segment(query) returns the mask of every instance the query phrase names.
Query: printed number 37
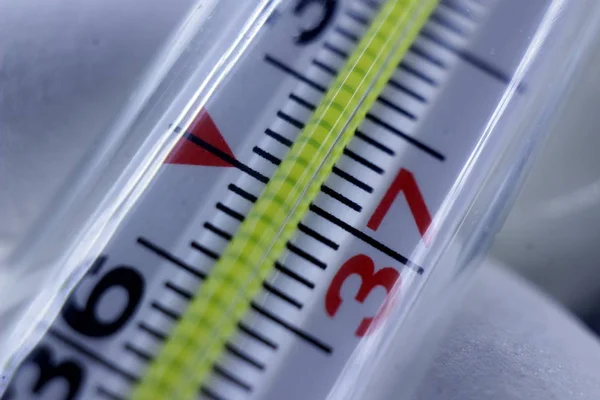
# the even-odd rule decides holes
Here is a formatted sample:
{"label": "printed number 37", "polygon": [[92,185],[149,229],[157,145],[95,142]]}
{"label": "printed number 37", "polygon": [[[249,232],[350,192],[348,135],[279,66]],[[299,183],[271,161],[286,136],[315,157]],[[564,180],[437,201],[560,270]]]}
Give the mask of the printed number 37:
{"label": "printed number 37", "polygon": [[[379,286],[386,290],[385,301],[376,316],[363,319],[355,333],[359,337],[364,336],[373,322],[383,319],[390,304],[390,292],[395,285],[400,283],[400,275],[394,268],[388,267],[376,271],[373,260],[369,256],[362,254],[358,254],[347,260],[340,268],[332,280],[325,297],[325,308],[328,315],[332,318],[337,313],[342,303],[341,288],[346,279],[353,275],[358,275],[361,280],[361,285],[355,297],[358,302],[363,303],[373,289]],[[377,230],[397,197],[403,193],[420,234],[426,245],[428,241],[426,235],[431,223],[431,216],[413,174],[405,169],[401,169],[385,194],[368,222],[367,227],[375,231]]]}

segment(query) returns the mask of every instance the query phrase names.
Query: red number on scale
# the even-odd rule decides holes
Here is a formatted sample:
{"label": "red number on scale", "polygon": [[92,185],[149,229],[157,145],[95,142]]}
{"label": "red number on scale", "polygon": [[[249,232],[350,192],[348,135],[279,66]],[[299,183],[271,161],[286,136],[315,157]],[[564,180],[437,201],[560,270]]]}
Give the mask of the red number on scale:
{"label": "red number on scale", "polygon": [[[358,275],[361,279],[361,285],[354,298],[362,304],[373,289],[379,286],[383,287],[387,294],[383,304],[375,317],[364,318],[355,332],[357,336],[361,337],[365,335],[373,322],[381,320],[385,315],[390,305],[389,295],[394,285],[400,282],[399,272],[389,266],[375,272],[375,266],[373,260],[365,254],[359,254],[348,259],[340,268],[334,277],[327,291],[325,301],[325,308],[328,315],[332,318],[337,313],[343,301],[341,294],[341,287],[349,276]],[[413,174],[405,169],[401,169],[390,186],[366,225],[374,231],[378,229],[394,201],[400,193],[404,193],[407,202],[421,236],[427,245],[427,239],[425,235],[431,225],[431,217]]]}
{"label": "red number on scale", "polygon": [[401,169],[372,215],[367,224],[369,228],[376,231],[379,227],[394,201],[399,194],[403,192],[409,207],[421,236],[424,237],[431,223],[431,217],[413,174],[409,171],[405,169]]}
{"label": "red number on scale", "polygon": [[[354,256],[345,262],[334,277],[326,294],[325,303],[325,307],[329,316],[333,317],[339,309],[343,301],[340,294],[342,286],[346,279],[352,275],[358,275],[361,279],[361,285],[355,297],[358,302],[363,303],[373,289],[379,286],[383,287],[388,295],[399,278],[399,274],[395,269],[388,267],[375,271],[375,266],[373,260],[369,257],[363,254],[359,254]],[[361,337],[365,335],[373,321],[383,316],[388,305],[387,296],[385,302],[375,317],[364,318],[355,332],[357,336]]]}

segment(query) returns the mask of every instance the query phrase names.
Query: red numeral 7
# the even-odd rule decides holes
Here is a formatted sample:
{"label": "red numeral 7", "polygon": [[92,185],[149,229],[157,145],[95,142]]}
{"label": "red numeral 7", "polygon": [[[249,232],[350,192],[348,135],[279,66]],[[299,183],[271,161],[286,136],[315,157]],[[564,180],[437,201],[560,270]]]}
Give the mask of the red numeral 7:
{"label": "red numeral 7", "polygon": [[394,201],[399,194],[403,192],[420,234],[423,238],[431,223],[431,217],[419,188],[413,174],[409,171],[403,168],[399,172],[390,186],[366,225],[371,229],[376,231],[379,227]]}

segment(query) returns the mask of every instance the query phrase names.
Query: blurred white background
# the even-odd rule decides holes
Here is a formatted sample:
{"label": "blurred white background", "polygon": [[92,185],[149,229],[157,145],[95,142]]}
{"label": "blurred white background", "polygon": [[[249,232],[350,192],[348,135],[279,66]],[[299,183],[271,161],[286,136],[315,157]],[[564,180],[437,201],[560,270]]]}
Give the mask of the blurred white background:
{"label": "blurred white background", "polygon": [[600,75],[597,70],[600,63],[600,47],[596,49],[580,79],[576,82],[570,97],[550,135],[549,139],[539,155],[520,195],[503,228],[496,239],[490,255],[509,265],[584,318],[594,318],[600,311],[600,114],[597,109],[600,102]]}

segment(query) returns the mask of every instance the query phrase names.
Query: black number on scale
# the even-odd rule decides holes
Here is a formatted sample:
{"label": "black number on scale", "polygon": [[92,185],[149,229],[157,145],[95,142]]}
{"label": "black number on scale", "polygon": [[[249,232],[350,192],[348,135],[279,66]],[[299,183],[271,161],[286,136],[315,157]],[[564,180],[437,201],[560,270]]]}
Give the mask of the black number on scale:
{"label": "black number on scale", "polygon": [[61,361],[63,362],[53,360],[52,354],[49,348],[45,345],[41,344],[32,351],[22,364],[17,374],[26,366],[30,364],[35,364],[38,368],[37,378],[30,387],[30,391],[28,395],[19,393],[17,395],[18,390],[14,387],[15,379],[2,398],[4,400],[16,400],[22,398],[42,398],[47,390],[54,383],[59,384],[59,380],[67,384],[64,398],[52,397],[55,399],[74,400],[81,386],[84,376],[84,371],[81,365],[77,361],[71,360]]}
{"label": "black number on scale", "polygon": [[[70,297],[63,308],[62,316],[69,326],[80,334],[90,337],[105,337],[113,334],[123,327],[135,311],[142,298],[144,287],[144,282],[142,276],[132,268],[127,266],[118,266],[104,275],[96,284],[90,294],[85,305],[81,306],[72,293]],[[127,293],[127,302],[125,306],[116,317],[108,321],[99,318],[97,307],[102,299],[109,290],[118,287],[124,289]],[[89,275],[96,275],[107,257],[99,257],[95,264],[90,270]]]}
{"label": "black number on scale", "polygon": [[321,17],[319,21],[311,27],[306,29],[302,30],[296,39],[297,43],[302,44],[307,44],[313,41],[325,30],[332,20],[334,15],[337,4],[337,0],[298,0],[294,9],[294,15],[298,16],[304,14],[313,4],[322,8]]}

